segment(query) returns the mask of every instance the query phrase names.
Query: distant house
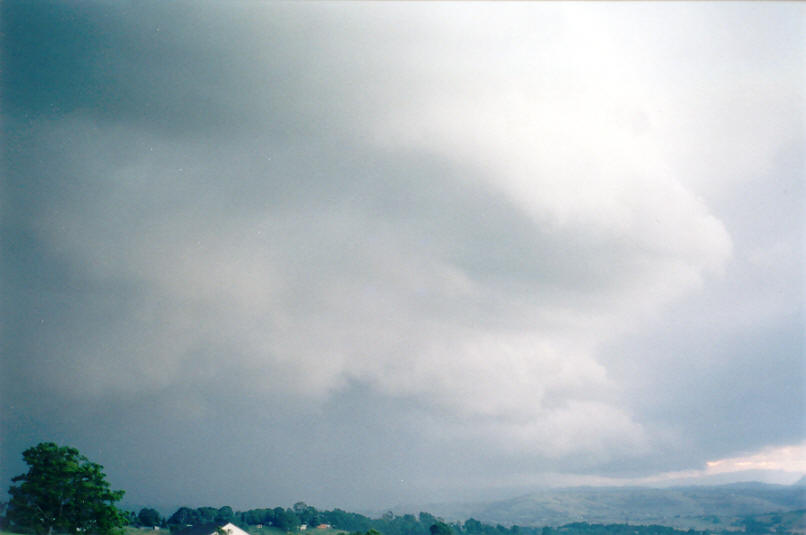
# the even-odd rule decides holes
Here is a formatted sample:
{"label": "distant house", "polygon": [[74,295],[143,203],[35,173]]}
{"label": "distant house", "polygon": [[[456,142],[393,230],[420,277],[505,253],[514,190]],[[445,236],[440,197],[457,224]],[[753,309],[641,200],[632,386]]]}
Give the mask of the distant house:
{"label": "distant house", "polygon": [[217,523],[207,523],[187,527],[178,532],[177,535],[221,535],[222,532],[228,535],[249,535],[247,532],[231,523],[221,525]]}
{"label": "distant house", "polygon": [[331,525],[326,523],[323,523],[316,526],[316,529],[330,529],[331,527]]}

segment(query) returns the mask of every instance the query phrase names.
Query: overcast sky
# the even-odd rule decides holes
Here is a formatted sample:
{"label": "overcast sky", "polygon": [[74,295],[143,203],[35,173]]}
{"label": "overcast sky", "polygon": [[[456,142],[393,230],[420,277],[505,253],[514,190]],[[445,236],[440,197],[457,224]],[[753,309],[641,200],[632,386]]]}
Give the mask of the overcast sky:
{"label": "overcast sky", "polygon": [[3,102],[2,277],[2,482],[23,471],[21,450],[44,440],[73,445],[105,467],[113,487],[125,489],[130,504],[253,507],[307,503],[367,510],[405,503],[501,496],[545,485],[644,482],[763,468],[784,483],[806,472],[804,341],[804,232],[806,8],[798,3],[210,3],[86,2],[67,4],[6,1],[2,3]]}

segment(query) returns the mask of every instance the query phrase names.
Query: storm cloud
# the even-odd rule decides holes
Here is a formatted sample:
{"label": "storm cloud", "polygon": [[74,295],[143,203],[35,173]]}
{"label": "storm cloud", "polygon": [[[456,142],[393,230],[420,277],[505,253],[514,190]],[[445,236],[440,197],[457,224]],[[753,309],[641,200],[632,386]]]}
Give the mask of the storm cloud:
{"label": "storm cloud", "polygon": [[306,4],[37,4],[3,3],[5,179],[3,189],[3,477],[20,472],[19,451],[39,439],[71,443],[102,464],[133,504],[255,506],[308,502],[370,509],[406,501],[470,497],[573,477],[640,477],[704,467],[706,462],[804,441],[803,292],[804,55],[801,5]]}

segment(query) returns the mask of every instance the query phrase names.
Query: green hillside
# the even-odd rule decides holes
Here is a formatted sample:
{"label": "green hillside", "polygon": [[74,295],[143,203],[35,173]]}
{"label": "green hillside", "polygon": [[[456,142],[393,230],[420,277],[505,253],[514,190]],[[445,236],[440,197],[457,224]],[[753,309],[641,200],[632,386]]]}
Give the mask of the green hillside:
{"label": "green hillside", "polygon": [[[791,512],[806,509],[806,488],[799,486],[752,484],[672,488],[666,489],[635,487],[585,487],[542,490],[512,499],[482,504],[433,505],[429,507],[436,514],[453,519],[472,517],[491,524],[530,526],[559,526],[570,522],[650,524],[664,525],[682,529],[717,530],[743,530],[742,520],[750,515],[762,515]],[[797,529],[797,521],[780,525],[783,530]]]}

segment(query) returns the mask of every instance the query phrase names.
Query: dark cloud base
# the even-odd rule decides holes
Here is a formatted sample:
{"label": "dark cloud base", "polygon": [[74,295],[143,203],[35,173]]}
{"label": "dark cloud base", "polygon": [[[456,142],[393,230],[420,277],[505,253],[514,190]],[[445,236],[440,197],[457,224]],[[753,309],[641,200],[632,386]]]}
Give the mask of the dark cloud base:
{"label": "dark cloud base", "polygon": [[[448,159],[436,150],[383,147],[368,137],[372,100],[385,91],[380,80],[394,69],[395,43],[379,41],[377,52],[361,54],[367,22],[318,5],[187,8],[182,4],[64,3],[3,2],[3,178],[2,189],[2,367],[0,477],[4,482],[23,470],[20,451],[44,439],[73,445],[106,467],[113,487],[126,489],[130,504],[257,506],[305,502],[366,510],[403,502],[490,497],[521,476],[551,472],[629,477],[701,466],[707,460],[804,439],[803,302],[782,297],[784,317],[750,329],[701,328],[703,316],[732,306],[732,281],[676,306],[653,331],[614,341],[600,357],[618,391],[606,393],[645,429],[673,429],[674,440],[642,456],[546,455],[539,445],[512,450],[472,434],[491,419],[453,411],[449,402],[421,394],[441,384],[391,389],[361,367],[311,396],[282,390],[287,363],[262,367],[221,332],[252,333],[223,325],[247,305],[226,303],[237,291],[223,292],[219,319],[203,307],[191,319],[205,322],[184,348],[180,309],[208,287],[183,276],[206,272],[199,252],[175,281],[155,267],[175,268],[176,251],[196,240],[263,267],[251,244],[266,243],[296,292],[286,308],[290,318],[308,317],[338,331],[323,290],[361,285],[373,307],[345,306],[375,320],[404,303],[419,317],[390,334],[413,340],[373,342],[384,349],[419,351],[416,339],[461,328],[470,331],[521,330],[537,320],[520,312],[541,301],[571,303],[587,312],[629,282],[619,278],[646,258],[629,256],[630,243],[602,240],[597,233],[559,233],[526,214],[513,199],[488,184],[491,171]],[[394,261],[377,260],[391,250],[400,264],[421,258],[454,268],[483,290],[483,296],[460,298],[436,291],[372,293],[400,274]],[[187,355],[166,364],[157,351],[177,342]],[[741,202],[720,209],[733,228],[739,228]],[[792,271],[784,271],[785,284],[802,285],[801,254]],[[550,400],[558,407],[570,406],[575,398],[569,394]],[[747,285],[758,285],[760,275],[753,271]],[[571,392],[584,400],[601,394]],[[770,234],[783,225],[772,218]],[[271,236],[257,242],[258,229]]]}

